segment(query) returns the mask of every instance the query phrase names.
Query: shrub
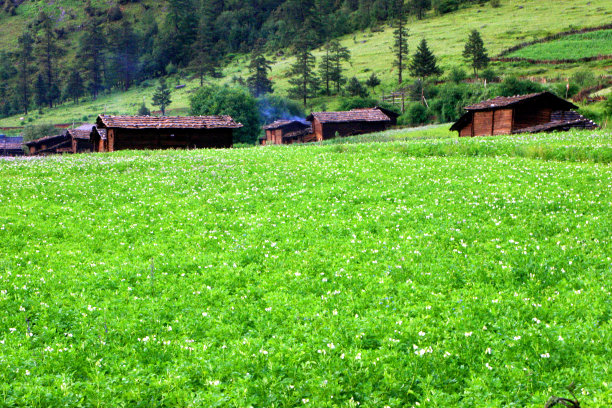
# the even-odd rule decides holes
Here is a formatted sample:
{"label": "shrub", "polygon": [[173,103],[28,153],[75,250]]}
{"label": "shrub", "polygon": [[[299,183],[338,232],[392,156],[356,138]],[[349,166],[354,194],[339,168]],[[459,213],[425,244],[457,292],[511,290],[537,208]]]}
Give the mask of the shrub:
{"label": "shrub", "polygon": [[26,142],[40,138],[48,136],[55,135],[61,133],[51,124],[43,124],[39,125],[30,125],[26,126],[23,130],[22,135],[24,142]]}
{"label": "shrub", "polygon": [[118,6],[112,6],[108,11],[108,21],[112,22],[121,20],[123,18],[123,14],[120,7]]}
{"label": "shrub", "polygon": [[525,80],[520,80],[514,77],[507,77],[500,85],[498,89],[501,96],[505,96],[507,97],[511,96],[527,94],[532,93],[541,92],[546,89],[540,84]]}
{"label": "shrub", "polygon": [[491,68],[487,68],[481,72],[480,77],[488,82],[495,82],[499,80],[499,77],[495,71]]}
{"label": "shrub", "polygon": [[604,109],[603,111],[605,116],[611,118],[612,118],[612,94],[610,94],[604,103]]}
{"label": "shrub", "polygon": [[560,83],[551,84],[549,88],[550,92],[554,93],[557,96],[561,98],[571,97],[576,95],[580,92],[580,88],[576,84],[570,83],[569,90],[567,87],[567,83],[563,82],[558,82]]}
{"label": "shrub", "polygon": [[236,121],[242,123],[243,128],[234,130],[234,143],[249,143],[254,144],[261,131],[260,113],[258,107],[257,101],[246,88],[234,86],[210,86],[200,88],[190,99],[191,110],[191,114],[196,115],[230,115]]}
{"label": "shrub", "polygon": [[368,94],[368,92],[364,85],[355,77],[352,77],[349,81],[347,85],[346,89],[349,95],[355,97],[366,97]]}
{"label": "shrub", "polygon": [[491,0],[490,3],[493,8],[497,8],[501,7],[501,1],[499,0]]}
{"label": "shrub", "polygon": [[435,2],[434,0],[433,8],[440,14],[446,14],[457,10],[460,3],[456,0],[436,0]]}
{"label": "shrub", "polygon": [[353,98],[345,98],[341,99],[338,109],[341,111],[346,111],[354,109],[369,108],[379,105],[378,101],[376,99],[368,97],[357,97]]}
{"label": "shrub", "polygon": [[466,73],[462,68],[454,66],[451,70],[450,70],[447,78],[448,80],[449,81],[457,84],[463,81],[467,78],[467,74]]}
{"label": "shrub", "polygon": [[578,86],[578,87],[582,89],[591,87],[596,85],[597,81],[594,74],[591,71],[582,69],[576,72],[570,77],[570,84],[574,84]]}
{"label": "shrub", "polygon": [[143,102],[139,109],[137,113],[140,116],[150,116],[151,114],[151,113],[150,109],[146,106],[144,102]]}
{"label": "shrub", "polygon": [[429,121],[429,112],[427,108],[423,105],[419,103],[412,103],[408,108],[406,112],[398,118],[398,125],[411,125],[413,126],[425,124]]}
{"label": "shrub", "polygon": [[173,75],[177,73],[178,71],[177,67],[171,62],[167,64],[167,65],[165,68],[166,73],[169,75]]}
{"label": "shrub", "polygon": [[597,123],[599,123],[604,119],[604,115],[594,110],[587,108],[580,108],[577,112],[582,115],[586,118],[591,120]]}

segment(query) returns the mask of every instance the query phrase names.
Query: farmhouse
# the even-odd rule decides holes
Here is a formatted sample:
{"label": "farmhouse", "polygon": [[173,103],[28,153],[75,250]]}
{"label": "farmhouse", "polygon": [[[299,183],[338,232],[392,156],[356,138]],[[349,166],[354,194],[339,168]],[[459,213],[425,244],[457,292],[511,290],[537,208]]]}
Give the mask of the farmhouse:
{"label": "farmhouse", "polygon": [[369,109],[358,109],[350,111],[340,112],[316,112],[311,114],[307,119],[312,125],[316,141],[326,140],[333,138],[338,134],[340,137],[376,132],[386,130],[392,123],[392,119],[378,108],[373,108]]}
{"label": "farmhouse", "polygon": [[23,142],[23,138],[19,136],[20,137],[8,137],[4,135],[0,135],[0,156],[20,156],[24,154],[22,146]]}
{"label": "farmhouse", "polygon": [[70,140],[71,144],[72,153],[81,153],[92,152],[93,148],[92,144],[90,140],[90,135],[94,126],[93,124],[86,124],[77,128],[71,129],[66,130],[65,135]]}
{"label": "farmhouse", "polygon": [[233,146],[233,130],[241,128],[242,124],[236,122],[229,116],[158,117],[150,116],[114,116],[100,115],[96,123],[98,130],[106,130],[106,139],[103,143],[101,134],[92,133],[92,142],[98,151],[110,151],[133,149],[162,149],[185,148],[228,148]]}
{"label": "farmhouse", "polygon": [[450,130],[459,132],[459,136],[464,137],[500,135],[518,133],[540,132],[558,130],[566,130],[570,128],[584,128],[591,129],[598,126],[596,124],[573,111],[577,106],[548,92],[541,92],[532,94],[509,97],[499,97],[481,102],[464,108],[467,112],[452,126]]}
{"label": "farmhouse", "polygon": [[374,110],[378,110],[382,112],[386,115],[391,119],[391,123],[392,127],[397,125],[397,120],[400,115],[400,114],[391,110],[385,108],[379,107],[373,107],[375,108],[354,109],[351,111],[356,111],[367,110],[365,111]]}
{"label": "farmhouse", "polygon": [[305,143],[315,140],[310,123],[302,120],[279,120],[263,127],[264,128],[266,135],[260,138],[261,145],[280,144]]}
{"label": "farmhouse", "polygon": [[72,142],[70,138],[66,133],[56,135],[48,136],[33,140],[25,143],[29,150],[29,155],[46,155],[55,154],[72,153]]}

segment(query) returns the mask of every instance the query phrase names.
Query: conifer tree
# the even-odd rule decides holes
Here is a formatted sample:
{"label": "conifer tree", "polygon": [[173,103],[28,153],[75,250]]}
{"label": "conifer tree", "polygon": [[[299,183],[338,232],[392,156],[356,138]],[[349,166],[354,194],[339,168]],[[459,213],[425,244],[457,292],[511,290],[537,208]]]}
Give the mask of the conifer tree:
{"label": "conifer tree", "polygon": [[[38,25],[41,31],[37,41],[36,52],[38,56],[40,65],[43,69],[46,81],[46,85],[49,93],[46,99],[50,108],[53,107],[53,102],[58,99],[57,94],[59,94],[59,88],[56,83],[57,79],[55,68],[57,61],[63,54],[63,49],[59,46],[59,42],[54,31],[54,26],[52,18],[42,10],[38,17]],[[56,90],[58,92],[52,92]]]}
{"label": "conifer tree", "polygon": [[204,86],[204,75],[216,75],[219,57],[218,46],[218,37],[214,27],[214,14],[215,8],[213,3],[209,2],[204,2],[199,23],[196,37],[192,47],[192,55],[190,60],[189,69],[193,72],[197,74],[200,80],[200,86]]}
{"label": "conifer tree", "polygon": [[32,72],[31,65],[31,61],[32,57],[34,40],[27,30],[18,39],[18,50],[17,52],[19,77],[18,90],[20,97],[20,102],[25,114],[27,115],[30,102],[30,76]]}
{"label": "conifer tree", "polygon": [[475,77],[478,77],[478,70],[488,67],[489,59],[482,39],[479,32],[473,29],[465,45],[463,56],[466,61],[469,62],[474,71]]}
{"label": "conifer tree", "polygon": [[66,86],[66,94],[73,99],[74,102],[78,104],[79,98],[83,96],[84,91],[84,87],[83,80],[78,70],[73,69],[68,79]]}
{"label": "conifer tree", "polygon": [[35,103],[38,107],[42,107],[42,106],[47,104],[48,90],[47,84],[42,74],[39,73],[35,84],[34,95],[35,99]]}
{"label": "conifer tree", "polygon": [[83,61],[83,68],[85,73],[84,78],[87,82],[87,87],[93,98],[96,99],[99,93],[103,88],[102,68],[106,47],[106,38],[101,28],[101,23],[100,19],[92,15],[88,19],[85,24],[83,33],[79,42],[79,54]]}
{"label": "conifer tree", "polygon": [[393,50],[395,57],[393,64],[398,70],[398,83],[402,85],[403,79],[403,72],[406,67],[406,62],[408,59],[408,31],[406,27],[407,22],[406,15],[406,9],[403,0],[396,0],[395,9],[396,18],[394,24],[395,25]]}
{"label": "conifer tree", "polygon": [[299,39],[295,46],[295,53],[296,61],[291,67],[289,73],[290,78],[289,83],[292,86],[289,91],[291,96],[302,100],[305,107],[307,104],[307,99],[315,95],[318,88],[318,81],[314,72],[316,59],[309,50],[311,44],[306,37]]}
{"label": "conifer tree", "polygon": [[331,94],[330,90],[330,86],[332,73],[332,58],[330,55],[330,43],[326,43],[324,47],[325,53],[321,58],[321,61],[319,65],[319,73],[321,81],[325,86],[324,93],[329,96]]}
{"label": "conifer tree", "polygon": [[429,48],[425,39],[422,39],[414,55],[410,65],[411,74],[415,77],[424,79],[430,76],[439,75],[442,73],[441,69],[438,67],[436,58]]}
{"label": "conifer tree", "polygon": [[262,46],[262,42],[258,41],[255,46],[249,67],[250,75],[247,79],[246,83],[254,96],[258,97],[267,93],[273,93],[273,88],[272,82],[268,77],[269,71],[271,70],[270,61],[268,61],[263,53]]}
{"label": "conifer tree", "polygon": [[343,73],[344,69],[341,63],[350,61],[351,54],[348,48],[341,45],[339,41],[335,40],[330,43],[331,66],[330,77],[331,81],[335,84],[336,88],[336,93],[340,93],[341,85],[347,81]]}
{"label": "conifer tree", "polygon": [[375,73],[372,73],[370,77],[367,80],[365,84],[373,90],[376,86],[380,85],[381,81],[380,80],[376,75]]}
{"label": "conifer tree", "polygon": [[170,96],[171,92],[168,88],[166,83],[165,78],[161,77],[159,81],[159,85],[156,89],[153,95],[153,105],[160,107],[162,112],[162,116],[165,116],[165,111],[167,106],[172,103]]}
{"label": "conifer tree", "polygon": [[423,19],[425,13],[431,6],[431,0],[410,0],[410,7],[419,20]]}

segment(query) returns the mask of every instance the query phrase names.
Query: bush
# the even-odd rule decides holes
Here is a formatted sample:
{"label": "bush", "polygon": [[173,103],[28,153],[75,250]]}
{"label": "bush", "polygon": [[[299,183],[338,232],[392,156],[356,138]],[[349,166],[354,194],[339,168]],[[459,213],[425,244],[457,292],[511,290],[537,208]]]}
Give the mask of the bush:
{"label": "bush", "polygon": [[434,0],[433,8],[440,14],[446,14],[457,10],[460,3],[456,0],[436,0],[435,2]]}
{"label": "bush", "polygon": [[591,120],[597,123],[601,123],[604,118],[604,115],[594,110],[587,108],[582,108],[577,111],[577,112],[582,115],[586,118]]}
{"label": "bush", "polygon": [[559,82],[549,86],[549,90],[557,96],[561,98],[572,97],[576,95],[580,92],[580,88],[576,84],[570,83],[569,90],[567,88],[567,84],[564,82]]}
{"label": "bush", "polygon": [[254,144],[261,131],[260,113],[258,107],[257,101],[246,88],[233,86],[215,86],[211,85],[199,89],[191,98],[190,102],[192,115],[230,115],[236,121],[242,123],[243,128],[234,130],[234,143],[247,143]]}
{"label": "bush", "polygon": [[575,84],[581,89],[588,88],[596,85],[597,81],[594,74],[588,70],[579,70],[573,74],[570,78],[570,84]]}
{"label": "bush", "polygon": [[150,116],[151,114],[151,113],[150,109],[146,106],[144,102],[143,102],[139,109],[137,113],[140,116]]}
{"label": "bush", "polygon": [[304,111],[302,105],[288,98],[278,95],[271,95],[267,94],[257,99],[257,103],[260,115],[261,122],[266,124],[281,119],[290,119],[303,118],[306,116]]}
{"label": "bush", "polygon": [[414,126],[419,125],[423,125],[429,121],[429,112],[427,108],[423,105],[419,103],[412,103],[408,108],[406,112],[398,118],[398,125],[410,125]]}
{"label": "bush", "polygon": [[612,118],[612,94],[610,94],[607,98],[605,102],[604,101],[604,106],[603,111],[605,116],[609,118]]}
{"label": "bush", "polygon": [[352,77],[349,81],[347,85],[346,90],[350,96],[357,97],[364,97],[368,96],[368,92],[364,85],[355,77]]}
{"label": "bush", "polygon": [[357,97],[355,98],[345,98],[341,99],[339,105],[338,110],[343,111],[348,111],[353,109],[370,108],[380,105],[377,100],[373,98],[367,97]]}
{"label": "bush", "polygon": [[108,21],[112,22],[121,20],[123,18],[123,14],[120,7],[118,6],[112,6],[108,11]]}
{"label": "bush", "polygon": [[22,135],[24,142],[30,141],[44,137],[58,134],[61,132],[51,124],[42,124],[40,125],[30,125],[26,126],[23,130]]}
{"label": "bush", "polygon": [[508,97],[517,95],[521,95],[533,93],[541,92],[546,89],[540,84],[525,80],[520,80],[514,77],[507,77],[500,85],[498,89],[500,95]]}
{"label": "bush", "polygon": [[493,8],[497,8],[501,7],[501,1],[499,0],[491,0],[490,3]]}
{"label": "bush", "polygon": [[167,65],[165,68],[167,75],[173,75],[177,73],[178,71],[177,67],[171,62],[167,64]]}
{"label": "bush", "polygon": [[454,66],[450,71],[447,78],[450,82],[457,84],[463,81],[467,78],[467,74],[466,73],[462,68]]}
{"label": "bush", "polygon": [[491,68],[484,69],[481,73],[480,77],[488,82],[495,82],[499,80],[499,77],[495,71]]}

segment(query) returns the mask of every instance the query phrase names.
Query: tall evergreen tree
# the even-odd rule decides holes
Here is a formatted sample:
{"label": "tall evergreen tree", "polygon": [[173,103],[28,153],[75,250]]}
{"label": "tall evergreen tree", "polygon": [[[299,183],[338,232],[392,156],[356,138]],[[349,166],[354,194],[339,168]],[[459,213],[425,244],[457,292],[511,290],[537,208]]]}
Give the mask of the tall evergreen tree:
{"label": "tall evergreen tree", "polygon": [[330,86],[332,74],[332,58],[330,55],[330,50],[331,48],[330,43],[326,43],[324,47],[325,54],[321,57],[321,61],[319,65],[319,73],[321,81],[325,87],[324,91],[326,95],[330,96]]}
{"label": "tall evergreen tree", "polygon": [[410,68],[411,74],[415,77],[423,79],[435,75],[440,75],[442,72],[437,63],[436,58],[429,48],[425,39],[422,40],[417,49],[410,64]]}
{"label": "tall evergreen tree", "polygon": [[[41,32],[37,40],[36,51],[39,61],[39,63],[43,70],[47,84],[48,91],[59,90],[57,83],[57,75],[55,71],[55,66],[58,60],[63,54],[63,49],[60,47],[59,42],[55,33],[53,19],[43,11],[39,14],[37,22]],[[53,102],[57,99],[54,94],[47,95],[47,102],[50,108],[53,107]]]}
{"label": "tall evergreen tree", "polygon": [[197,74],[200,79],[200,86],[203,86],[204,78],[205,75],[215,75],[217,70],[219,57],[218,43],[219,39],[214,28],[214,3],[204,2],[195,41],[192,46],[192,55],[189,66],[191,71]]}
{"label": "tall evergreen tree", "polygon": [[102,68],[107,44],[105,36],[101,27],[101,20],[92,14],[85,23],[84,29],[79,42],[79,54],[83,62],[83,68],[85,73],[84,77],[87,82],[87,87],[95,100],[103,87]]}
{"label": "tall evergreen tree", "polygon": [[118,25],[111,27],[108,35],[109,49],[112,62],[112,69],[114,70],[118,84],[122,86],[123,90],[129,90],[133,80],[137,73],[138,54],[139,46],[138,48],[139,40],[138,36],[134,31],[131,24],[124,18]]}
{"label": "tall evergreen tree", "polygon": [[198,13],[194,12],[197,8],[194,0],[168,0],[168,12],[163,26],[164,52],[168,55],[169,61],[178,66],[186,66],[189,62],[192,46],[197,36],[198,30]]}
{"label": "tall evergreen tree", "polygon": [[463,56],[466,61],[470,64],[473,69],[475,77],[478,77],[478,70],[486,68],[489,62],[489,58],[482,39],[479,32],[473,29],[465,45]]}
{"label": "tall evergreen tree", "polygon": [[153,95],[153,105],[159,107],[162,112],[162,116],[165,116],[165,111],[167,106],[172,103],[170,96],[171,92],[168,88],[166,83],[165,78],[161,77],[159,81],[159,85],[156,89]]}
{"label": "tall evergreen tree", "polygon": [[34,86],[34,91],[35,103],[38,107],[42,107],[42,106],[47,104],[48,90],[47,84],[42,74],[39,72],[36,82]]}
{"label": "tall evergreen tree", "polygon": [[290,78],[289,82],[291,86],[289,92],[292,97],[302,99],[305,107],[307,104],[307,99],[315,95],[318,88],[318,80],[315,75],[314,71],[315,69],[316,59],[309,50],[311,43],[306,38],[302,38],[295,44],[295,53],[296,61],[291,67],[289,73]]}
{"label": "tall evergreen tree", "polygon": [[18,49],[17,53],[19,78],[18,89],[20,97],[20,102],[24,112],[27,115],[30,102],[30,76],[32,72],[32,68],[31,68],[34,40],[27,30],[18,39]]}
{"label": "tall evergreen tree", "polygon": [[410,0],[410,7],[412,12],[416,15],[419,20],[423,19],[425,12],[431,8],[431,0]]}
{"label": "tall evergreen tree", "polygon": [[82,97],[85,89],[84,87],[83,80],[78,70],[73,69],[68,79],[66,86],[66,94],[73,99],[74,102],[78,104],[79,98]]}
{"label": "tall evergreen tree", "polygon": [[406,62],[408,59],[408,31],[406,27],[407,23],[406,11],[406,7],[403,0],[396,0],[395,7],[394,6],[396,19],[394,20],[395,29],[393,34],[394,36],[393,50],[395,57],[392,65],[398,69],[398,83],[402,85],[403,79],[403,72],[406,67]]}
{"label": "tall evergreen tree", "polygon": [[331,67],[331,72],[330,76],[331,80],[335,85],[336,89],[336,93],[340,93],[341,88],[342,84],[346,82],[346,78],[344,74],[343,62],[350,62],[351,54],[348,48],[343,46],[337,40],[330,43]]}
{"label": "tall evergreen tree", "polygon": [[249,67],[250,74],[246,81],[249,88],[254,96],[258,97],[264,94],[273,92],[273,86],[272,82],[268,77],[269,71],[271,70],[270,61],[268,61],[263,53],[261,40],[255,46]]}

